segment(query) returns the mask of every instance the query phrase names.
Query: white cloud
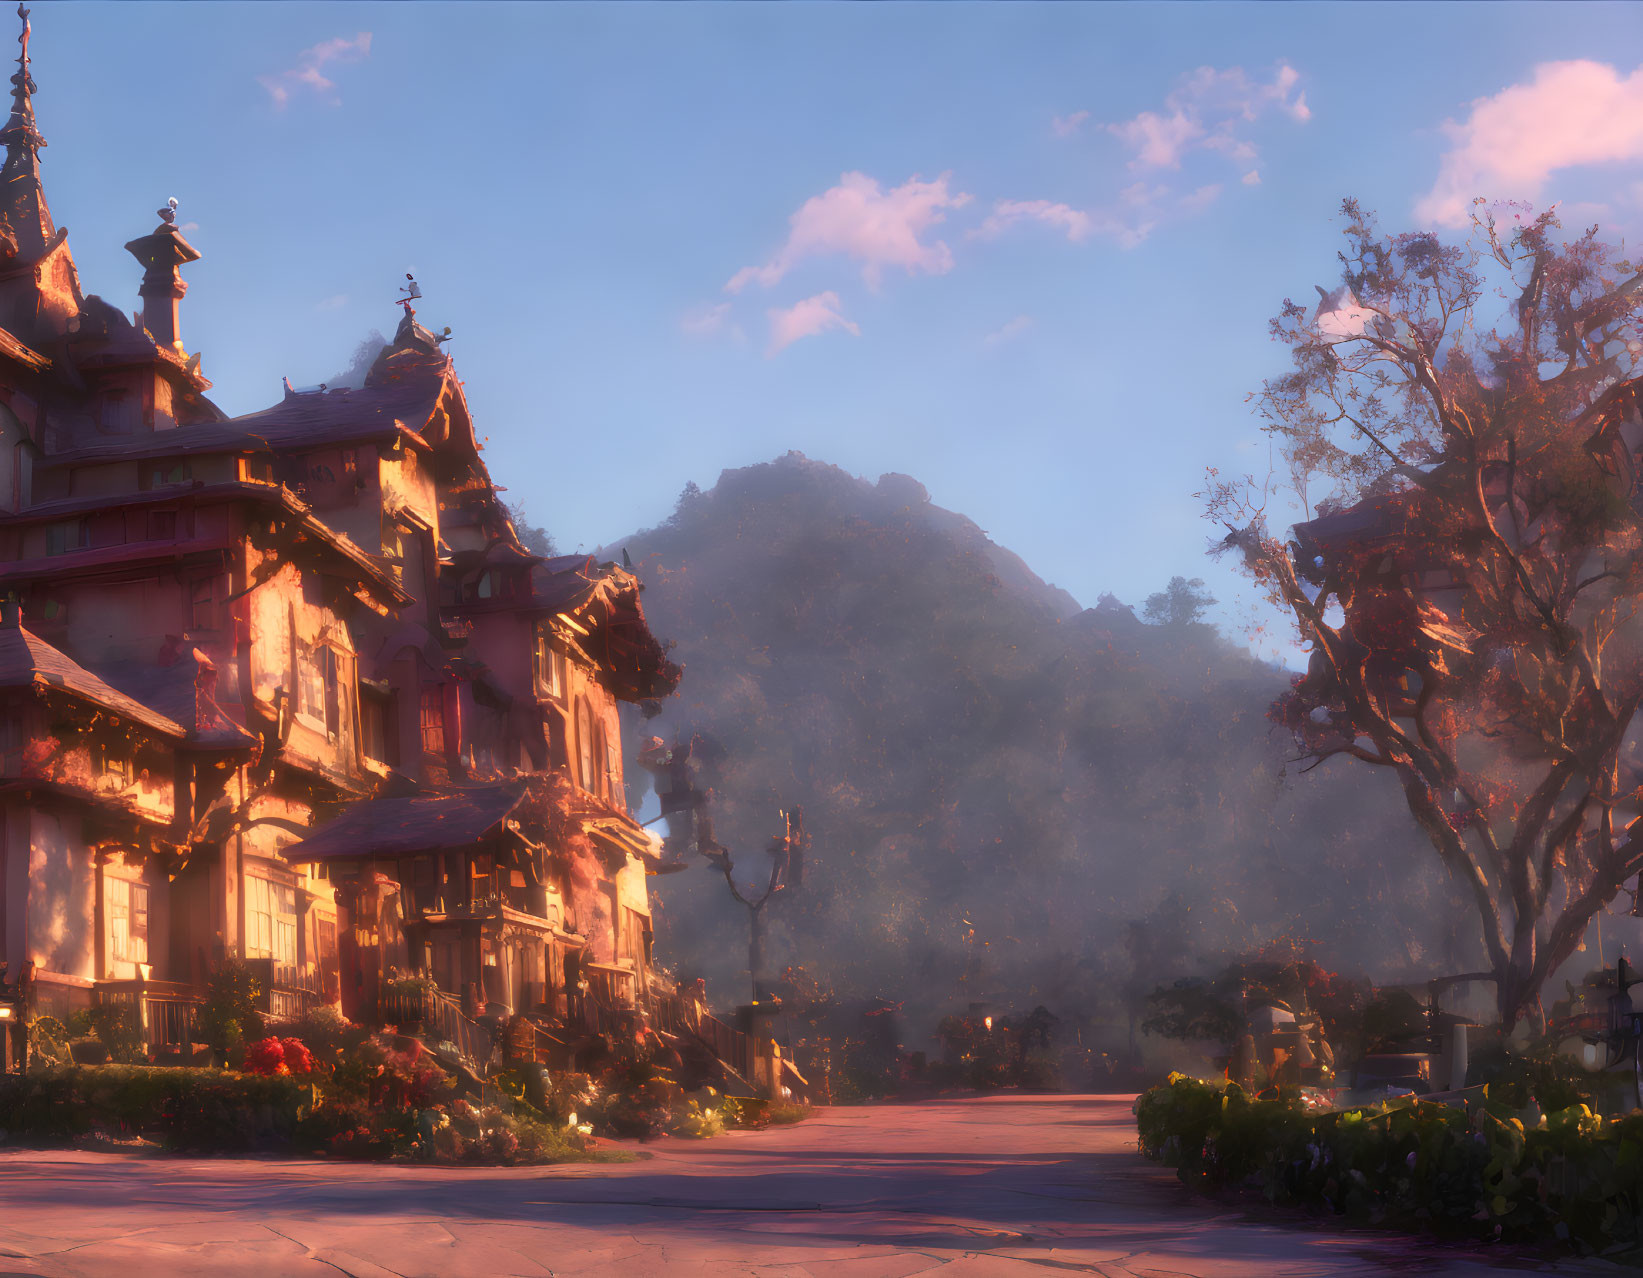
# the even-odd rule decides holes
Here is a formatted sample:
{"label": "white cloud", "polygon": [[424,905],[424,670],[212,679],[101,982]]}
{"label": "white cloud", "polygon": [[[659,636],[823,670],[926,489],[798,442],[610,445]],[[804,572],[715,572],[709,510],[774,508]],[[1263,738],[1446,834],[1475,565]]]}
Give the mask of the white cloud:
{"label": "white cloud", "polygon": [[1300,73],[1287,64],[1280,64],[1269,82],[1252,81],[1242,68],[1217,69],[1203,66],[1186,76],[1166,98],[1162,111],[1142,111],[1130,119],[1104,126],[1131,151],[1130,167],[1138,171],[1179,168],[1185,155],[1197,149],[1219,152],[1246,166],[1258,156],[1256,145],[1247,135],[1247,128],[1272,109],[1302,123],[1311,116],[1304,92],[1299,91]]}
{"label": "white cloud", "polygon": [[321,312],[337,310],[345,306],[349,299],[347,294],[338,294],[326,298],[317,303],[314,309]]}
{"label": "white cloud", "polygon": [[772,356],[796,341],[832,330],[839,329],[860,337],[859,326],[842,315],[838,295],[829,290],[800,301],[787,309],[773,308],[767,312],[772,334],[766,357]]}
{"label": "white cloud", "polygon": [[899,267],[910,273],[945,274],[954,263],[946,243],[922,238],[929,229],[945,220],[946,211],[963,207],[972,197],[949,190],[949,173],[927,183],[916,175],[900,186],[884,192],[877,180],[859,172],[846,172],[837,185],[806,202],[790,219],[790,232],[784,247],[763,266],[748,266],[737,272],[724,286],[727,292],[739,293],[751,282],[768,288],[779,282],[798,262],[813,256],[845,256],[861,263],[863,277],[870,288],[877,288],[886,267]]}
{"label": "white cloud", "polygon": [[1261,182],[1260,171],[1252,169],[1242,176],[1241,181],[1244,185],[1259,185]]}
{"label": "white cloud", "polygon": [[1443,128],[1450,141],[1433,188],[1415,205],[1417,218],[1446,226],[1466,225],[1475,197],[1537,199],[1552,174],[1566,168],[1643,162],[1643,66],[1624,76],[1612,65],[1586,60],[1539,63],[1528,82],[1512,85],[1492,96],[1474,100],[1466,122],[1447,121]]}
{"label": "white cloud", "polygon": [[340,98],[334,93],[335,85],[320,69],[334,62],[347,63],[360,61],[369,55],[373,33],[364,30],[351,38],[337,37],[304,50],[298,57],[295,66],[276,74],[259,76],[258,81],[269,93],[276,108],[284,108],[294,94],[308,90],[332,105],[340,104]]}
{"label": "white cloud", "polygon": [[1090,117],[1090,112],[1086,110],[1080,110],[1065,116],[1053,116],[1051,123],[1052,133],[1058,137],[1068,137],[1077,134]]}
{"label": "white cloud", "polygon": [[1015,316],[996,330],[986,335],[982,340],[986,347],[996,347],[1012,341],[1032,327],[1033,317],[1023,314]]}

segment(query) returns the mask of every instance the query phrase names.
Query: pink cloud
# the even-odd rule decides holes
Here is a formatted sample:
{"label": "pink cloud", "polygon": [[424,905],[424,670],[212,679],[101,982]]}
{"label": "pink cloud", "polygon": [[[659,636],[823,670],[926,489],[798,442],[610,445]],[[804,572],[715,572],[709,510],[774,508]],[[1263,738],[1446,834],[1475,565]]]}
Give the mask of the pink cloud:
{"label": "pink cloud", "polygon": [[294,67],[276,74],[259,76],[258,81],[269,93],[277,109],[287,105],[293,93],[306,89],[324,98],[333,106],[341,101],[334,92],[335,84],[320,69],[333,62],[349,63],[360,61],[369,55],[373,33],[367,31],[357,33],[353,38],[337,37],[313,46],[300,54]]}
{"label": "pink cloud", "polygon": [[799,261],[816,256],[845,256],[861,263],[863,279],[876,289],[886,267],[899,267],[910,273],[943,274],[954,265],[950,250],[943,241],[922,239],[926,231],[945,220],[947,210],[963,207],[972,197],[949,190],[949,173],[927,183],[916,175],[900,186],[884,192],[876,180],[858,171],[843,174],[838,185],[809,200],[790,218],[790,233],[784,246],[767,264],[740,269],[725,285],[726,292],[738,293],[753,281],[766,288],[777,284]]}
{"label": "pink cloud", "polygon": [[[973,238],[995,239],[1022,224],[1038,224],[1063,232],[1070,242],[1078,243],[1094,235],[1111,236],[1122,248],[1131,249],[1143,242],[1158,223],[1157,207],[1171,194],[1168,188],[1138,182],[1120,192],[1120,207],[1111,211],[1078,209],[1063,203],[1040,200],[998,200],[983,223],[970,233]],[[1195,195],[1177,203],[1182,208],[1192,212]]]}
{"label": "pink cloud", "polygon": [[1465,123],[1446,122],[1444,129],[1452,144],[1442,159],[1434,187],[1416,204],[1416,217],[1442,225],[1466,225],[1474,197],[1536,199],[1551,175],[1562,168],[1643,161],[1643,66],[1623,77],[1615,67],[1588,60],[1537,64],[1529,82],[1512,85],[1493,96],[1475,99]]}
{"label": "pink cloud", "polygon": [[1272,109],[1302,123],[1312,115],[1300,88],[1300,73],[1286,64],[1280,64],[1269,82],[1252,81],[1242,68],[1217,69],[1203,66],[1184,77],[1165,100],[1163,111],[1143,111],[1128,120],[1104,126],[1132,152],[1130,167],[1137,170],[1179,168],[1184,156],[1195,149],[1218,151],[1243,164],[1254,160],[1259,152],[1245,133],[1246,127]]}
{"label": "pink cloud", "polygon": [[771,338],[766,357],[772,356],[796,341],[839,328],[855,336],[860,336],[859,326],[842,315],[837,293],[826,291],[799,302],[787,309],[773,308],[767,312],[771,328]]}
{"label": "pink cloud", "polygon": [[1064,231],[1069,240],[1076,243],[1086,238],[1097,229],[1094,221],[1089,213],[1071,207],[1064,203],[1055,203],[1045,200],[999,200],[975,234],[985,237],[995,236],[1022,222],[1037,222]]}

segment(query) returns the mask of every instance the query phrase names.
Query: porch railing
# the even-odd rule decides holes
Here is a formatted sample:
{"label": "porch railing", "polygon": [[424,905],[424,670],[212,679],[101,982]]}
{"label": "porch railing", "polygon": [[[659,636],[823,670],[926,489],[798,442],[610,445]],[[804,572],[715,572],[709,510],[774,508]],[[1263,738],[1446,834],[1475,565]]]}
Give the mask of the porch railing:
{"label": "porch railing", "polygon": [[249,959],[246,964],[259,981],[262,991],[258,1009],[274,1021],[298,1020],[308,1011],[324,1002],[317,976],[296,965],[278,962],[270,958]]}
{"label": "porch railing", "polygon": [[169,1049],[180,1049],[186,1054],[197,1040],[196,1011],[204,1001],[204,995],[194,986],[177,982],[129,980],[102,982],[96,988],[96,998],[102,1003],[128,1006],[142,1028],[151,1054],[160,1054]]}

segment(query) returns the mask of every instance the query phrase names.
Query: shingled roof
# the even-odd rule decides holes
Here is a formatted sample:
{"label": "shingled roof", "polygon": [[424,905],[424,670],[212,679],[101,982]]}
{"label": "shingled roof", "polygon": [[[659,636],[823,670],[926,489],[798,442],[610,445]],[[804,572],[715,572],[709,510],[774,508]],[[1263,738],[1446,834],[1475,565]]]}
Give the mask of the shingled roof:
{"label": "shingled roof", "polygon": [[279,452],[348,444],[399,436],[415,436],[433,418],[446,383],[437,376],[424,376],[396,381],[376,387],[289,393],[280,404],[217,424],[187,426],[117,443],[100,444],[50,456],[49,465],[160,456],[177,456],[232,452]]}
{"label": "shingled roof", "polygon": [[282,856],[292,864],[347,859],[387,858],[468,847],[493,834],[525,796],[523,781],[496,785],[470,787],[434,794],[360,801],[313,835],[282,850]]}
{"label": "shingled roof", "polygon": [[173,719],[119,691],[51,645],[18,624],[0,624],[0,688],[48,687],[64,692],[145,726],[161,734],[181,739],[188,735],[187,729]]}

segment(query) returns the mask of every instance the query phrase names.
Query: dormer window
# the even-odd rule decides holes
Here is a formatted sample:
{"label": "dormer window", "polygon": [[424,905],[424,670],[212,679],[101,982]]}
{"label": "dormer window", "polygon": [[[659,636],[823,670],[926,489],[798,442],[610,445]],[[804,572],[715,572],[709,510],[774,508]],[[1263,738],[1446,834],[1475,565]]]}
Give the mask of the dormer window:
{"label": "dormer window", "polygon": [[127,435],[135,432],[141,421],[141,406],[139,397],[122,388],[103,391],[96,408],[98,427],[101,433]]}

